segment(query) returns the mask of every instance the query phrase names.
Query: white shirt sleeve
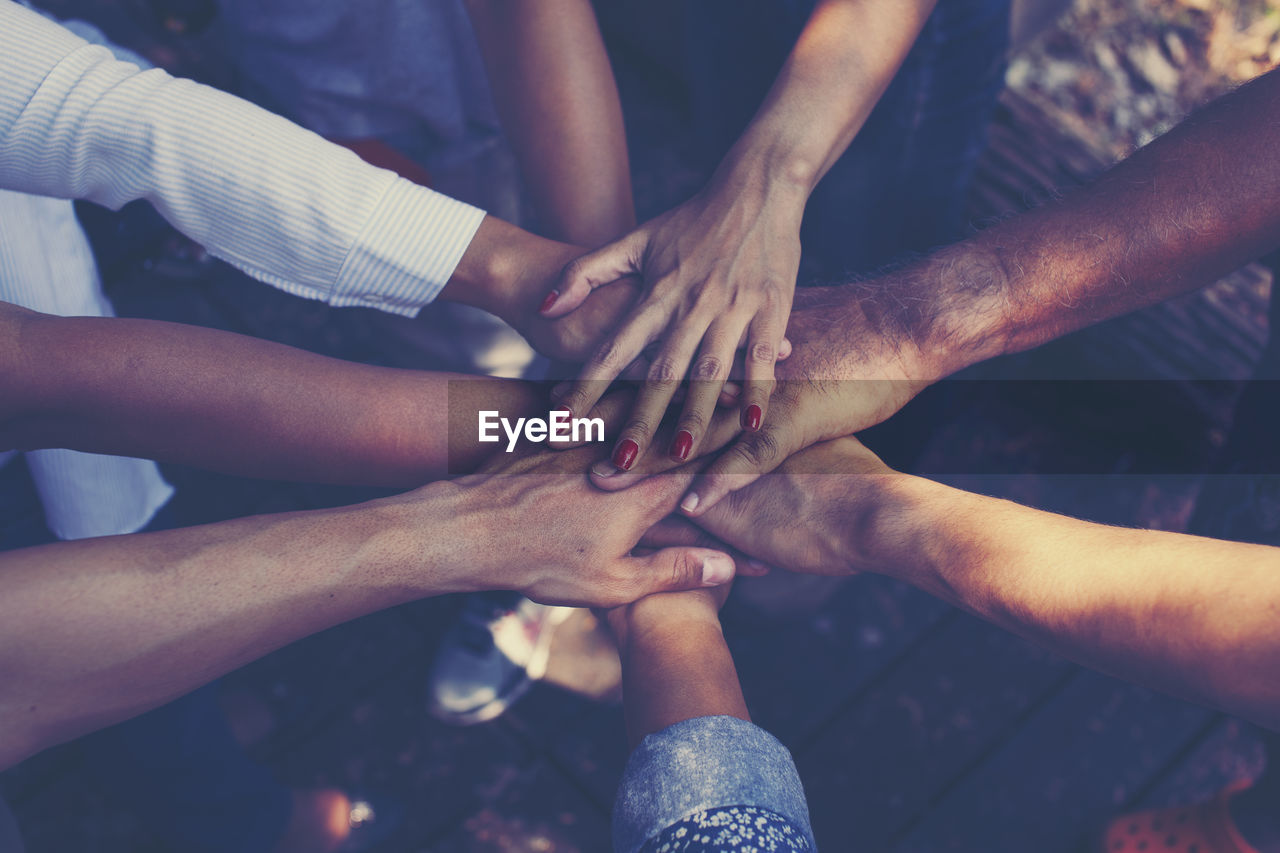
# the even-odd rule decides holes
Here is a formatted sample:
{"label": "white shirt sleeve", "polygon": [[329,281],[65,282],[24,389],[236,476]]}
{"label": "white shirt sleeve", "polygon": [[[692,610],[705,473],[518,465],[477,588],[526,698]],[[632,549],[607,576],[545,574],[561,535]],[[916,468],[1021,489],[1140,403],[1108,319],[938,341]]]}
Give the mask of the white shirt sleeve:
{"label": "white shirt sleeve", "polygon": [[338,306],[366,306],[411,316],[436,296],[452,274],[483,218],[484,212],[365,163],[355,154],[243,100],[157,69],[143,71],[9,0],[0,0],[0,188],[58,197],[87,199],[114,208],[136,199],[148,199],[169,222],[218,257],[283,290]]}

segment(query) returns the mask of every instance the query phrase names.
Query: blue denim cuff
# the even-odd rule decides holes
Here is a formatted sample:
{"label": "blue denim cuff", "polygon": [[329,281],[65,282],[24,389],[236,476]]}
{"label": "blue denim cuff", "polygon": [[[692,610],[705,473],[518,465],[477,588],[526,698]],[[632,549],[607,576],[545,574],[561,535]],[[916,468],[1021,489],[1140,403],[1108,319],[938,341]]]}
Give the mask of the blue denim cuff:
{"label": "blue denim cuff", "polygon": [[773,811],[794,823],[814,844],[803,788],[790,753],[776,738],[757,726],[732,716],[711,716],[685,720],[646,737],[632,753],[625,768],[613,811],[613,845],[617,853],[634,853],[650,838],[691,814],[724,806],[755,806]]}

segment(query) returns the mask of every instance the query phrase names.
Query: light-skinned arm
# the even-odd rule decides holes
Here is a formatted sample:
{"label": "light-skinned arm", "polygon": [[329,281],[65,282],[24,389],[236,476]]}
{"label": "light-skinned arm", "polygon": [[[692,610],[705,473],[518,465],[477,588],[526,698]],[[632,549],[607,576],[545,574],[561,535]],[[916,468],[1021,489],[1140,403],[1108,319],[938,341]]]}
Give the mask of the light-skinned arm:
{"label": "light-skinned arm", "polygon": [[[541,232],[554,239],[593,248],[616,238],[636,225],[623,116],[617,88],[591,3],[585,0],[467,0],[467,5],[485,63],[495,102],[540,219]],[[545,299],[549,287],[543,291],[535,308]]]}
{"label": "light-skinned arm", "polygon": [[619,467],[628,468],[645,453],[681,379],[692,378],[674,443],[654,450],[687,458],[698,446],[738,348],[746,347],[746,383],[739,407],[742,426],[753,431],[765,423],[777,356],[782,348],[800,260],[800,222],[810,193],[858,132],[901,65],[933,7],[935,0],[820,0],[758,112],[718,168],[708,185],[694,198],[569,266],[545,312],[554,318],[573,310],[591,291],[632,273],[643,277],[643,297],[626,322],[599,347],[563,400],[577,414],[588,412],[610,383],[651,343],[656,350],[645,387],[615,449]]}
{"label": "light-skinned arm", "polygon": [[660,478],[622,495],[602,495],[581,478],[590,450],[525,457],[500,456],[482,473],[427,486],[410,493],[346,508],[247,518],[203,527],[66,542],[0,554],[0,767],[8,766],[41,749],[152,708],[284,644],[375,610],[438,594],[510,588],[547,603],[614,607],[648,594],[728,582],[735,568],[730,557],[704,548],[671,547],[636,558],[628,555],[644,531],[673,508],[689,474]]}
{"label": "light-skinned arm", "polygon": [[698,520],[714,535],[758,559],[800,572],[839,575],[870,571],[896,577],[1087,666],[1231,713],[1280,731],[1280,548],[1216,540],[1169,532],[1117,528],[1052,514],[891,471],[853,437],[817,445],[793,457],[777,472],[730,496]]}
{"label": "light-skinned arm", "polygon": [[583,361],[627,308],[629,292],[592,304],[594,317],[566,327],[538,319],[536,310],[567,262],[582,253],[574,246],[541,238],[361,160],[355,153],[236,97],[156,69],[142,70],[11,0],[0,0],[0,187],[40,195],[88,199],[113,208],[145,198],[178,230],[250,275],[293,294],[324,300],[334,306],[364,306],[412,316],[435,298],[458,301],[500,314],[552,357]]}

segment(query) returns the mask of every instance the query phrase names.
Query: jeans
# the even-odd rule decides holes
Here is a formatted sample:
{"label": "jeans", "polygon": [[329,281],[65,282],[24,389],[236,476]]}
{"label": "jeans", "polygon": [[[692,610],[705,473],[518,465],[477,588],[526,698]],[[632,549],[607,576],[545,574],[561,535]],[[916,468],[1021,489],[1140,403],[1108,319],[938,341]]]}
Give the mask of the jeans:
{"label": "jeans", "polygon": [[[978,158],[986,145],[986,129],[1002,88],[1008,45],[1010,0],[940,0],[899,70],[849,148],[818,185],[808,202],[801,233],[807,265],[828,276],[867,272],[963,236],[965,196]],[[815,0],[696,0],[687,5],[687,70],[700,141],[709,165],[722,158],[759,107],[812,10]]]}
{"label": "jeans", "polygon": [[[657,848],[659,839],[673,850],[733,850],[735,845],[714,838],[719,831],[742,844],[743,837],[769,826],[783,842],[776,850],[815,850],[803,788],[789,751],[770,734],[749,722],[728,715],[687,719],[646,737],[632,753],[625,768],[613,811],[613,840],[615,852],[626,853]],[[690,842],[699,835],[713,839],[698,847]]]}

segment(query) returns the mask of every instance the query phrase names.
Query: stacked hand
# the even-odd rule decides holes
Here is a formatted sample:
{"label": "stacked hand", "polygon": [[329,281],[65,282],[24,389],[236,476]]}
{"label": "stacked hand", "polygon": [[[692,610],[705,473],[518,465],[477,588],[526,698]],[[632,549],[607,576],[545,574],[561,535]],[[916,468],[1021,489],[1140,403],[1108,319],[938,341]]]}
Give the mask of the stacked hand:
{"label": "stacked hand", "polygon": [[[733,490],[741,488],[782,464],[788,457],[818,442],[854,433],[887,419],[939,374],[909,334],[885,323],[869,309],[874,306],[851,298],[855,292],[846,287],[801,289],[787,332],[794,345],[791,357],[778,366],[779,383],[771,401],[772,415],[759,431],[739,433],[736,423],[722,415],[713,419],[691,456],[708,454],[728,446],[696,477],[680,504],[684,513],[699,517]],[[591,472],[593,483],[608,491],[625,489],[655,473],[669,470],[680,463],[652,451],[628,472],[609,465],[596,465]]]}
{"label": "stacked hand", "polygon": [[699,588],[727,583],[734,575],[734,561],[727,554],[702,547],[671,547],[636,556],[629,555],[647,529],[672,511],[694,472],[690,469],[656,477],[620,494],[603,494],[588,484],[581,473],[594,457],[593,447],[563,452],[546,451],[523,455],[497,454],[482,472],[438,485],[448,489],[449,508],[463,533],[458,542],[467,552],[459,556],[475,588],[519,590],[532,599],[549,604],[616,606],[656,592]]}
{"label": "stacked hand", "polygon": [[624,321],[596,347],[577,380],[559,401],[577,415],[588,415],[612,382],[643,355],[647,355],[646,381],[620,436],[613,457],[618,467],[628,469],[649,450],[658,426],[683,379],[691,379],[672,443],[661,448],[680,461],[687,459],[705,431],[739,349],[745,349],[744,385],[738,401],[740,426],[752,432],[765,423],[776,362],[785,351],[784,334],[794,292],[800,256],[799,230],[804,194],[779,200],[777,191],[728,175],[717,177],[707,189],[688,202],[651,221],[620,240],[572,262],[541,308],[547,318],[570,318],[620,279],[638,274],[643,280],[641,295]]}

